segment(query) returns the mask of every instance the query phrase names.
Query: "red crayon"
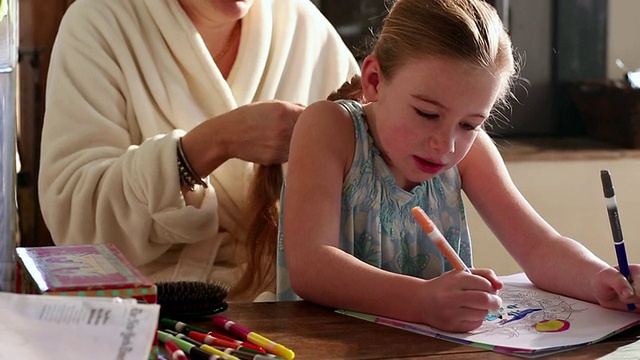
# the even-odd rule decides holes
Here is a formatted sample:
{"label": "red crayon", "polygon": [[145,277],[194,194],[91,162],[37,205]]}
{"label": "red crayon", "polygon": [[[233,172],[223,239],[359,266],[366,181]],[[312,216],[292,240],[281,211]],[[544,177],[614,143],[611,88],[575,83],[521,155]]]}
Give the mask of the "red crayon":
{"label": "red crayon", "polygon": [[208,334],[205,334],[193,331],[188,332],[188,337],[199,342],[212,346],[219,346],[238,350],[239,349],[245,347],[234,340],[230,341],[218,338]]}
{"label": "red crayon", "polygon": [[207,334],[217,338],[233,342],[244,347],[253,349],[261,353],[266,353],[265,349],[261,347],[246,341],[241,341],[226,335],[224,335],[220,333],[212,331],[209,331]]}
{"label": "red crayon", "polygon": [[189,360],[188,358],[182,349],[175,343],[172,341],[168,340],[164,342],[165,349],[169,352],[170,355],[172,360]]}
{"label": "red crayon", "polygon": [[213,315],[212,320],[215,325],[228,331],[235,336],[264,348],[271,353],[279,356],[287,360],[293,360],[296,354],[290,349],[281,344],[275,342],[228,319],[219,315]]}

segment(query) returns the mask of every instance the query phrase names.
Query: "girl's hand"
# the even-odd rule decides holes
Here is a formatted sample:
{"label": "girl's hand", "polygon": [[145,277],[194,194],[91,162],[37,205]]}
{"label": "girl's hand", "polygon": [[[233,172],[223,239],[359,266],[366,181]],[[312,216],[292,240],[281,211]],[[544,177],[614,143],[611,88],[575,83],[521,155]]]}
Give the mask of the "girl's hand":
{"label": "girl's hand", "polygon": [[609,267],[599,272],[592,281],[593,294],[599,304],[607,308],[623,310],[627,310],[627,304],[636,304],[636,307],[640,306],[640,265],[632,263],[629,267],[633,281],[633,285],[619,272],[617,267]]}
{"label": "girl's hand", "polygon": [[473,274],[481,276],[488,280],[496,291],[500,290],[503,288],[503,284],[498,278],[494,271],[490,269],[485,269],[479,268],[481,269],[470,269]]}
{"label": "girl's hand", "polygon": [[423,318],[422,322],[442,330],[452,332],[468,332],[481,326],[489,311],[497,311],[501,305],[501,300],[497,295],[497,290],[501,288],[502,284],[491,270],[485,269],[474,269],[472,274],[463,271],[455,270],[450,271],[428,282],[430,286],[424,291],[426,306],[423,305]]}

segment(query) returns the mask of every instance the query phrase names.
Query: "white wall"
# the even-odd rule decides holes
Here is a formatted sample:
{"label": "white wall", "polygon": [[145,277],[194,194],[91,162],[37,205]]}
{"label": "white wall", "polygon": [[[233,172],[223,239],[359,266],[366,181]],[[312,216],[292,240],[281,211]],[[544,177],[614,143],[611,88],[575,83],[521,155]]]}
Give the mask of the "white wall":
{"label": "white wall", "polygon": [[640,17],[640,1],[636,0],[609,0],[608,42],[607,75],[609,79],[622,79],[624,72],[617,67],[615,63],[615,58],[620,58],[631,71],[640,68],[640,46],[637,45],[640,41],[640,26],[638,21]]}
{"label": "white wall", "polygon": [[[610,264],[617,264],[610,227],[600,180],[600,170],[606,169],[610,170],[616,193],[622,229],[630,262],[640,263],[640,193],[638,189],[640,182],[640,155],[636,158],[592,160],[522,161],[508,161],[507,166],[516,185],[537,211],[553,226],[562,233],[579,241],[600,257]],[[522,271],[484,224],[467,200],[468,219],[473,243],[474,266],[492,268],[500,276]]]}
{"label": "white wall", "polygon": [[[539,213],[560,232],[581,242],[597,255],[612,265],[617,263],[599,176],[600,169],[610,169],[617,197],[621,223],[630,262],[640,263],[640,167],[640,154],[635,157],[614,159],[535,161],[507,161],[507,165],[516,185]],[[631,71],[640,67],[640,26],[638,20],[640,16],[640,0],[609,0],[607,76],[612,79],[623,79],[624,72],[617,67],[615,59],[620,58]],[[472,235],[475,267],[488,267],[503,275],[522,271],[484,224],[467,200],[468,220]]]}

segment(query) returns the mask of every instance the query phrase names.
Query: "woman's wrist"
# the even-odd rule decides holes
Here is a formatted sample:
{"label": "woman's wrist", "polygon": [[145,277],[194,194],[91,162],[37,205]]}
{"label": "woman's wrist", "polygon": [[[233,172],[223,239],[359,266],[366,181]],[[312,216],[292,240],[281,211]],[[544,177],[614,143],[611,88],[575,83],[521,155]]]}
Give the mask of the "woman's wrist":
{"label": "woman's wrist", "polygon": [[182,138],[179,138],[177,142],[177,163],[179,175],[180,182],[182,186],[186,188],[190,191],[193,191],[197,185],[203,186],[204,188],[208,187],[207,183],[203,180],[200,175],[194,171],[187,158],[184,152],[182,144]]}
{"label": "woman's wrist", "polygon": [[206,177],[223,163],[231,158],[229,151],[229,141],[231,129],[227,125],[228,121],[226,114],[206,120],[191,130],[181,138],[181,144],[184,155],[194,174],[196,174],[201,178]]}

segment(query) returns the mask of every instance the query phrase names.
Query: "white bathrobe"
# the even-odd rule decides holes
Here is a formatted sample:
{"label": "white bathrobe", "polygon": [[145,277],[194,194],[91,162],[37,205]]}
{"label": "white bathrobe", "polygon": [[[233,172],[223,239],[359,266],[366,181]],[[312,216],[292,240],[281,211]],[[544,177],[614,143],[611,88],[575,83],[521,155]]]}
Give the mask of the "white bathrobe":
{"label": "white bathrobe", "polygon": [[176,154],[176,139],[204,120],[256,101],[278,99],[305,104],[324,98],[358,71],[357,63],[334,29],[309,0],[257,0],[243,21],[238,59],[225,82],[199,34],[176,0],[78,0],[72,4],[63,18],[53,50],[47,83],[46,108],[42,138],[39,195],[44,219],[57,246],[93,243],[113,243],[145,274],[155,280],[191,278],[220,280],[231,285],[238,279],[240,265],[232,245],[247,231],[242,209],[254,165],[237,159],[227,161],[210,175],[210,188],[198,190],[203,203],[199,208],[187,205],[180,191]]}

